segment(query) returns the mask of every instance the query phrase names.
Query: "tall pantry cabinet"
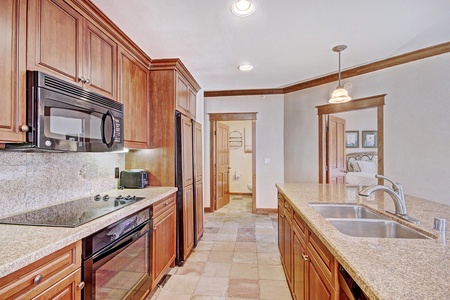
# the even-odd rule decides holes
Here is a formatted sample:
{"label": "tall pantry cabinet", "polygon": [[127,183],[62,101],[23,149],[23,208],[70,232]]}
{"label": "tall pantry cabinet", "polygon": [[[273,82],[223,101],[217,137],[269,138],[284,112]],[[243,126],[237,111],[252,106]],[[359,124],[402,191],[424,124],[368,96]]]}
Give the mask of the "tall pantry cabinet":
{"label": "tall pantry cabinet", "polygon": [[198,170],[199,161],[194,159],[194,145],[195,127],[196,94],[201,88],[190,73],[179,59],[152,60],[150,67],[150,116],[149,120],[150,140],[150,149],[145,151],[130,151],[126,158],[126,168],[145,168],[150,174],[150,186],[177,186],[177,257],[176,261],[177,265],[182,265],[188,256],[200,236],[196,233],[198,228],[203,228],[203,202],[201,212],[195,204],[202,197],[202,193],[198,192],[199,186],[198,182],[199,177],[194,174],[194,170]]}

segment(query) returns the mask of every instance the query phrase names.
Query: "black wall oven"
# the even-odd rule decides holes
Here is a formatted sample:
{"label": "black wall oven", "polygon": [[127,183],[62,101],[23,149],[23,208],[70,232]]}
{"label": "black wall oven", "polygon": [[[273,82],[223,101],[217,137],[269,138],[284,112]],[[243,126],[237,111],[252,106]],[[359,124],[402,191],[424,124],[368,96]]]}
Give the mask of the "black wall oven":
{"label": "black wall oven", "polygon": [[83,280],[85,284],[83,291],[83,299],[87,300],[114,299],[141,299],[151,286],[151,269],[152,223],[151,212],[148,208],[121,220],[91,235],[83,240]]}

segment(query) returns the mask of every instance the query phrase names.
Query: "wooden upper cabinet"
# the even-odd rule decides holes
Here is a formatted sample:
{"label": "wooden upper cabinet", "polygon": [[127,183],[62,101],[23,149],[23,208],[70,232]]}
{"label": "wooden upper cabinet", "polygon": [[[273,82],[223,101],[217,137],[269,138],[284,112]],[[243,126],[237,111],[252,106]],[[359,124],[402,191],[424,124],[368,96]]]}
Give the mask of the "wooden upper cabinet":
{"label": "wooden upper cabinet", "polygon": [[[163,105],[165,110],[171,110],[170,115],[175,110],[192,119],[195,119],[196,115],[196,94],[201,88],[184,65],[179,59],[158,59],[156,60],[152,60],[150,67],[152,82],[152,96],[150,100],[152,101],[152,106]],[[155,112],[155,115],[160,115],[160,112]]]}
{"label": "wooden upper cabinet", "polygon": [[189,111],[189,96],[188,92],[189,92],[188,86],[184,79],[180,76],[177,76],[176,93],[176,98],[177,110],[187,115]]}
{"label": "wooden upper cabinet", "polygon": [[192,118],[195,119],[196,117],[196,92],[190,88],[189,89],[189,98],[188,96],[189,102],[189,112]]}
{"label": "wooden upper cabinet", "polygon": [[124,104],[124,133],[125,147],[134,148],[149,148],[149,120],[148,122],[149,108],[148,94],[149,88],[149,70],[131,54],[126,50],[119,47],[119,101]]}
{"label": "wooden upper cabinet", "polygon": [[186,80],[179,74],[177,74],[176,95],[177,95],[176,102],[177,110],[189,117],[195,120],[196,114],[196,92],[189,85]]}
{"label": "wooden upper cabinet", "polygon": [[84,44],[85,46],[83,70],[82,76],[88,85],[88,89],[110,98],[116,98],[117,68],[117,43],[105,34],[93,24],[86,20],[85,33],[85,40]]}
{"label": "wooden upper cabinet", "polygon": [[39,70],[81,86],[87,89],[112,99],[117,100],[116,84],[117,80],[117,44],[112,38],[108,36],[98,27],[93,24],[77,11],[62,0],[38,0],[29,2],[28,27],[28,49],[27,70]]}
{"label": "wooden upper cabinet", "polygon": [[26,70],[25,62],[26,44],[26,0],[3,0],[0,12],[0,39],[2,42],[2,47],[0,47],[0,112],[0,143],[5,142],[21,142],[25,141],[25,133],[21,131],[20,127],[26,123],[25,108],[25,102]]}
{"label": "wooden upper cabinet", "polygon": [[28,2],[28,50],[27,69],[32,70],[41,70],[57,77],[77,83],[81,86],[80,76],[81,78],[82,54],[82,38],[84,17],[62,0],[37,0]]}

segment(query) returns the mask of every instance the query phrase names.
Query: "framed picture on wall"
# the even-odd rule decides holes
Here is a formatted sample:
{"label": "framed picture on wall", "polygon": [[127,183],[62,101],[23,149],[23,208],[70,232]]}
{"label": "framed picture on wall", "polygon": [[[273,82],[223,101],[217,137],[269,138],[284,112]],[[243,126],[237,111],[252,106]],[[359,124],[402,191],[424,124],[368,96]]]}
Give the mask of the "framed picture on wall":
{"label": "framed picture on wall", "polygon": [[346,148],[359,148],[359,131],[346,131]]}
{"label": "framed picture on wall", "polygon": [[362,131],[362,147],[365,148],[377,148],[377,131]]}

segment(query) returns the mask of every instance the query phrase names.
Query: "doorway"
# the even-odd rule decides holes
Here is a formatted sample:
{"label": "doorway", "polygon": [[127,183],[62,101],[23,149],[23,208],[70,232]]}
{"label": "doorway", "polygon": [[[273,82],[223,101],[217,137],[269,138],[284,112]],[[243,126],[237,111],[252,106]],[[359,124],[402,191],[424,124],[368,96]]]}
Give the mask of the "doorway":
{"label": "doorway", "polygon": [[[328,104],[315,107],[318,109],[319,133],[319,183],[330,183],[330,177],[331,168],[329,167],[330,163],[330,156],[328,150],[328,132],[327,126],[330,113],[331,114],[373,108],[377,108],[377,164],[378,168],[377,173],[383,176],[384,172],[384,116],[385,94],[353,100],[352,101],[340,104]],[[382,179],[378,179],[378,183],[382,185]]]}
{"label": "doorway", "polygon": [[[236,147],[239,143],[245,151],[245,147],[251,157],[251,180],[245,184],[251,186],[251,191],[252,203],[252,213],[256,212],[256,113],[210,113],[210,163],[211,167],[210,172],[210,184],[211,188],[210,201],[210,207],[211,211],[215,211],[223,205],[229,202],[230,183],[230,179],[234,179],[239,177],[238,172],[234,171],[230,174],[229,156],[230,148]],[[250,123],[247,130],[247,140],[245,140],[244,130],[231,130],[227,123],[231,121],[245,121]]]}

